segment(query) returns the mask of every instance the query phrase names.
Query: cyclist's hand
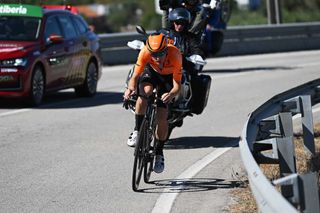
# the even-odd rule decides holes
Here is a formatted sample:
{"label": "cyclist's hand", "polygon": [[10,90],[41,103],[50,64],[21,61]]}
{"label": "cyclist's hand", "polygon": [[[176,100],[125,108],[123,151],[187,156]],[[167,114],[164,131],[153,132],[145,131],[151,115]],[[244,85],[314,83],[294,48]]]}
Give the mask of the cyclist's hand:
{"label": "cyclist's hand", "polygon": [[124,96],[124,100],[128,100],[134,93],[134,90],[132,90],[128,88],[127,88],[124,93],[123,98]]}
{"label": "cyclist's hand", "polygon": [[172,101],[175,96],[175,95],[169,92],[170,93],[165,93],[161,96],[161,100],[165,103],[167,104],[168,103]]}

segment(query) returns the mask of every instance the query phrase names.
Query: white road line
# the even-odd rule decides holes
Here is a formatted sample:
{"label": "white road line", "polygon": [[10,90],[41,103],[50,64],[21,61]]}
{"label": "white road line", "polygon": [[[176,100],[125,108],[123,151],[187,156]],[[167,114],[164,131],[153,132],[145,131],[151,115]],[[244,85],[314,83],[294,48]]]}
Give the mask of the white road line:
{"label": "white road line", "polygon": [[2,117],[10,115],[17,114],[30,111],[33,110],[29,108],[27,109],[23,109],[11,111],[10,112],[0,113],[0,117]]}
{"label": "white road line", "polygon": [[[192,165],[186,170],[177,177],[175,178],[178,179],[189,179],[196,175],[199,172],[205,167],[213,161],[238,144],[235,141],[227,143],[226,146],[227,147],[217,148],[212,152],[207,155]],[[165,189],[159,197],[156,202],[154,207],[152,211],[152,213],[170,213],[173,204],[179,192],[173,193],[169,189]],[[177,189],[181,191],[185,188],[182,183],[182,186]]]}
{"label": "white road line", "polygon": [[301,64],[297,65],[300,67],[308,67],[317,66],[317,68],[320,64],[320,62],[311,62],[309,63],[299,65]]}

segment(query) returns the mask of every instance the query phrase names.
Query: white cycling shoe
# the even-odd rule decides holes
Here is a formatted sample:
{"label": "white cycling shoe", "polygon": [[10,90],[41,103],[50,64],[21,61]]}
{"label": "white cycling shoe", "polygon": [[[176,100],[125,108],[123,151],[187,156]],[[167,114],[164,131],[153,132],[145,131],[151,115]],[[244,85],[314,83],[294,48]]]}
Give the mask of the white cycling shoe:
{"label": "white cycling shoe", "polygon": [[130,135],[127,141],[127,145],[131,147],[134,147],[136,143],[138,136],[138,131],[134,130]]}
{"label": "white cycling shoe", "polygon": [[153,171],[156,173],[162,173],[164,170],[164,156],[162,155],[156,155],[155,163],[154,166]]}

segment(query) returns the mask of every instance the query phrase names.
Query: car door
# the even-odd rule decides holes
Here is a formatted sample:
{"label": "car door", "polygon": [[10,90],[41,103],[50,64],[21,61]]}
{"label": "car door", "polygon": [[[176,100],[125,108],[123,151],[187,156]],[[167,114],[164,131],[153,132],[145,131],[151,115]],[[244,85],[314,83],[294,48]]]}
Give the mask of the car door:
{"label": "car door", "polygon": [[90,40],[90,29],[88,25],[78,16],[71,16],[73,23],[76,28],[79,35],[77,38],[76,42],[77,50],[77,60],[81,61],[78,64],[78,69],[81,73],[80,76],[79,83],[83,82],[86,76],[87,67],[91,56],[92,55],[91,48],[92,43]]}
{"label": "car door", "polygon": [[62,88],[66,74],[69,68],[69,61],[71,60],[68,51],[66,47],[66,41],[56,42],[51,42],[49,37],[53,35],[58,35],[64,37],[62,29],[57,19],[58,15],[48,17],[45,23],[44,36],[44,43],[46,44],[46,48],[44,54],[43,54],[45,58],[46,64],[48,68],[46,71],[47,90],[52,90]]}
{"label": "car door", "polygon": [[82,62],[80,57],[79,56],[80,49],[79,48],[79,35],[71,19],[70,15],[59,15],[58,18],[63,30],[66,45],[66,49],[68,56],[68,58],[70,58],[69,64],[69,68],[66,73],[64,81],[65,85],[71,86],[76,84],[82,76],[80,75],[82,74],[81,67]]}

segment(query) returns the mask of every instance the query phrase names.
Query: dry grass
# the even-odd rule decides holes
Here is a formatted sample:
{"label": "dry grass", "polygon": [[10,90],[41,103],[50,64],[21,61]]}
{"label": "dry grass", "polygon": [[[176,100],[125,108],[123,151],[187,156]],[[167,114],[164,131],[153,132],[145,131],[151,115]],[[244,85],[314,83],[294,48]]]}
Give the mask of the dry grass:
{"label": "dry grass", "polygon": [[239,188],[232,190],[232,192],[233,204],[227,207],[226,211],[230,213],[254,213],[258,211],[254,198],[250,190],[249,184],[246,176],[244,170],[240,176],[237,172],[237,174],[233,174],[233,178],[242,183]]}
{"label": "dry grass", "polygon": [[[297,168],[297,172],[300,174],[305,173],[311,170],[318,171],[318,176],[320,176],[320,124],[315,125],[315,135],[316,155],[313,159],[304,151],[303,140],[301,134],[297,134],[294,142],[295,144],[296,164]],[[227,210],[230,213],[252,213],[259,212],[253,196],[250,190],[249,184],[247,183],[241,188],[234,189],[231,193],[234,201],[234,203],[229,206]],[[280,177],[280,172],[279,165],[271,165],[265,164],[260,166],[261,170],[263,171],[267,178],[271,180],[276,179]],[[247,178],[245,176],[241,177],[243,182],[248,182]],[[280,186],[276,189],[280,191]]]}

